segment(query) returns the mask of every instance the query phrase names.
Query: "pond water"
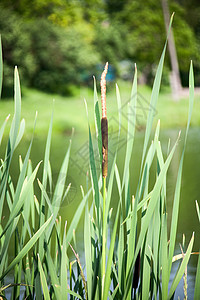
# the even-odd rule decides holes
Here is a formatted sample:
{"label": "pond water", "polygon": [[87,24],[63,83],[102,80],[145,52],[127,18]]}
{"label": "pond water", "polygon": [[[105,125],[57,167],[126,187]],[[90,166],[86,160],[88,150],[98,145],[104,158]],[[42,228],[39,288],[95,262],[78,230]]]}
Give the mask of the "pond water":
{"label": "pond water", "polygon": [[[182,185],[179,216],[176,253],[180,253],[180,249],[179,245],[182,241],[182,235],[185,234],[186,238],[186,246],[188,243],[194,231],[195,233],[195,239],[193,251],[199,251],[200,245],[200,225],[198,221],[195,205],[195,199],[200,203],[200,128],[192,128],[189,132],[188,141],[185,156],[182,181]],[[71,182],[71,190],[68,196],[62,204],[62,208],[60,212],[63,222],[68,219],[68,224],[72,218],[77,207],[81,199],[80,185],[86,188],[86,175],[88,168],[88,136],[76,133],[73,138],[71,156],[66,186]],[[177,172],[182,151],[182,147],[184,138],[184,133],[182,133],[180,142],[177,148],[168,173],[167,192],[167,200],[168,220],[170,221]],[[54,178],[56,179],[63,159],[69,144],[70,136],[63,136],[57,135],[52,137],[51,160],[51,164]],[[143,144],[144,132],[137,132],[131,163],[131,193],[134,194],[137,186],[138,169],[141,158],[142,146]],[[35,136],[31,155],[31,159],[34,167],[44,157],[45,139]],[[188,299],[193,299],[197,259],[197,255],[193,255],[190,260],[188,270]],[[178,130],[169,130],[161,131],[160,136],[163,151],[166,155],[167,150],[168,139],[171,139],[172,146],[178,135]],[[124,162],[123,158],[125,153],[125,138],[121,141],[121,145],[119,149],[119,153],[118,165],[120,173],[122,173]],[[16,157],[20,154],[24,157],[30,141],[25,137],[24,142],[17,148]],[[77,230],[77,239],[80,245],[80,253],[83,249],[83,244],[82,223]],[[18,166],[18,160],[14,159],[12,165],[11,170],[14,183],[16,181]],[[178,300],[178,296],[183,300],[183,286],[181,282],[174,298]],[[117,190],[115,184],[111,203],[114,207],[117,196]],[[178,262],[174,264],[171,280],[175,274]],[[111,149],[109,159],[112,160],[112,150],[115,146],[111,142],[110,149]],[[42,167],[38,175],[39,178],[42,172]],[[36,189],[36,194],[40,191]]]}

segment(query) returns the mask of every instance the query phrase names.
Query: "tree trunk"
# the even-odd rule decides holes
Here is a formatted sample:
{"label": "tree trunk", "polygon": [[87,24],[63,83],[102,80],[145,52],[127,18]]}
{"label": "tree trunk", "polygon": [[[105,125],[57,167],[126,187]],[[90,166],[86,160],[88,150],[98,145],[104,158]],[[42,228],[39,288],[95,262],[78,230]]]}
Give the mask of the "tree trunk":
{"label": "tree trunk", "polygon": [[[179,96],[182,89],[181,81],[180,77],[179,68],[176,50],[173,34],[172,29],[171,30],[169,34],[168,41],[169,50],[171,65],[172,70],[170,76],[170,83],[174,100],[179,100]],[[162,4],[163,13],[164,17],[165,26],[166,28],[166,32],[168,32],[169,23],[170,17],[169,9],[167,0],[161,0]]]}

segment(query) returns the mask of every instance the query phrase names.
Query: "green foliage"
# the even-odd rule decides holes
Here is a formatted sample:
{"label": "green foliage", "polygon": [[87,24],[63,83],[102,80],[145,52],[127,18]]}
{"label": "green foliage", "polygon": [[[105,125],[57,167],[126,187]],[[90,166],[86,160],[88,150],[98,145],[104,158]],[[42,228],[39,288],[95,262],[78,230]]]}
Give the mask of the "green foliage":
{"label": "green foliage", "polygon": [[[161,48],[165,37],[165,29],[161,4],[159,1],[149,0],[142,7],[138,1],[128,1],[124,6],[123,11],[118,13],[116,18],[122,23],[126,24],[126,28],[127,32],[126,36],[127,42],[126,44],[128,57],[137,62],[146,79],[146,82],[151,83],[154,76],[154,63],[161,52]],[[195,65],[199,66],[199,57],[196,40],[193,32],[185,20],[186,11],[177,3],[172,2],[170,8],[171,12],[175,12],[174,24],[173,26],[180,71],[184,74],[185,70],[188,70],[188,61],[193,60]],[[171,68],[169,58],[168,60],[168,68]],[[184,84],[188,85],[188,83],[184,79]]]}
{"label": "green foliage", "polygon": [[102,23],[95,26],[95,32],[96,36],[95,41],[96,50],[100,53],[101,60],[103,61],[107,61],[116,68],[118,67],[118,62],[122,60],[125,57],[126,53],[127,44],[124,42],[124,38],[126,30],[126,27],[119,23],[114,21],[110,23],[109,21],[106,21]]}
{"label": "green foliage", "polygon": [[16,14],[7,9],[4,9],[1,5],[0,10],[0,31],[3,43],[3,56],[4,62],[3,75],[4,81],[3,90],[3,94],[11,96],[13,88],[13,69],[16,64],[20,67],[20,75],[25,84],[33,73],[34,73],[35,69],[34,59],[30,52],[30,37],[22,21]]}
{"label": "green foliage", "polygon": [[[10,169],[14,152],[24,133],[25,123],[21,118],[21,97],[19,75],[15,67],[14,82],[15,91],[14,100],[14,115],[9,134],[4,160],[1,160],[0,177],[0,221],[6,205],[9,210],[9,217],[0,223],[0,297],[5,297],[7,288],[14,287],[12,291],[12,298],[35,299],[67,299],[68,295],[72,299],[125,299],[154,299],[158,297],[170,300],[173,296],[187,266],[191,254],[194,241],[194,233],[191,238],[185,253],[177,256],[181,261],[170,287],[169,282],[174,255],[184,155],[193,107],[194,95],[194,86],[193,67],[191,62],[189,80],[190,91],[188,121],[185,136],[185,141],[178,171],[171,225],[167,223],[167,196],[166,192],[167,178],[167,173],[180,139],[180,134],[165,159],[159,138],[160,134],[160,122],[158,122],[153,141],[149,144],[154,115],[153,111],[149,109],[137,188],[134,195],[131,194],[131,174],[130,163],[134,142],[134,135],[130,140],[130,133],[135,134],[137,113],[134,109],[137,105],[137,68],[135,71],[128,112],[126,152],[124,159],[124,171],[121,179],[117,165],[118,147],[117,145],[106,185],[106,178],[97,175],[97,164],[102,163],[101,147],[99,147],[99,162],[94,156],[93,142],[89,122],[89,157],[91,184],[88,180],[87,192],[82,189],[82,199],[72,219],[70,226],[67,229],[67,220],[61,220],[59,213],[62,203],[70,189],[70,185],[65,188],[71,149],[71,141],[66,152],[55,187],[51,187],[53,180],[51,171],[50,152],[53,121],[53,113],[50,123],[47,139],[43,166],[39,162],[34,170],[29,158],[33,139],[31,141],[24,160],[19,159],[19,173],[17,185],[13,184]],[[166,41],[158,66],[153,86],[150,106],[156,106],[159,94],[163,66],[167,43]],[[80,261],[75,235],[76,229],[85,208],[84,231],[85,262]],[[101,139],[99,104],[95,85],[94,96],[96,127],[96,133]],[[116,180],[118,191],[118,196],[115,200],[118,212],[113,212],[111,205],[111,200],[113,193],[114,180]],[[42,180],[37,180],[41,193],[39,200],[34,196],[37,172],[43,167]],[[121,97],[117,87],[117,104],[119,112],[119,123],[118,142],[121,134]],[[151,169],[156,161],[156,175],[150,185]],[[0,129],[0,143],[5,129],[6,121]],[[15,258],[9,258],[9,248],[14,248]],[[74,260],[70,261],[68,254],[70,247],[74,255]],[[52,199],[47,192],[47,186],[52,192]],[[199,264],[196,282],[197,287],[199,280]],[[13,280],[7,285],[3,284],[5,280]],[[25,286],[25,291],[20,289],[21,284]],[[198,298],[198,287],[194,295]],[[199,208],[197,203],[197,212],[199,217]],[[73,238],[74,246],[70,245]],[[13,236],[16,240],[13,246]]]}
{"label": "green foliage", "polygon": [[199,59],[200,57],[198,52],[197,51],[197,41],[193,31],[190,27],[185,20],[186,20],[186,17],[187,11],[184,11],[183,8],[177,5],[173,4],[171,7],[171,11],[175,11],[176,12],[176,16],[174,24],[174,35],[176,46],[178,58],[179,63],[181,72],[186,72],[188,69],[188,61],[193,60],[195,65],[199,67]]}
{"label": "green foliage", "polygon": [[[117,70],[116,74],[120,76],[119,62],[125,60],[137,63],[142,74],[142,82],[152,85],[155,74],[155,63],[160,54],[165,37],[165,29],[161,2],[156,0],[147,0],[143,6],[137,0],[129,1],[121,1],[111,0],[107,1],[97,0],[70,1],[58,0],[35,0],[31,7],[28,0],[19,1],[9,0],[1,2],[0,17],[0,30],[4,46],[4,94],[11,93],[13,79],[11,74],[14,64],[18,65],[23,85],[27,84],[42,90],[64,94],[73,93],[71,86],[91,82],[91,76],[97,73],[95,66],[100,63],[107,61]],[[184,86],[188,85],[187,71],[188,67],[188,61],[193,60],[197,77],[196,81],[198,84],[200,75],[199,26],[198,15],[199,7],[195,0],[190,3],[178,1],[174,2],[169,0],[170,12],[175,12],[174,33],[182,82]],[[169,71],[171,67],[169,57],[167,57],[167,66],[164,70],[163,85],[169,85]]]}
{"label": "green foliage", "polygon": [[123,12],[120,17],[126,22],[128,29],[127,37],[128,41],[128,52],[130,57],[135,58],[137,57],[137,61],[145,63],[147,62],[151,63],[156,60],[161,52],[163,42],[165,38],[164,23],[163,19],[161,6],[159,2],[157,1],[148,0],[145,6],[141,6],[139,2],[135,1],[131,1],[126,4]]}
{"label": "green foliage", "polygon": [[86,82],[92,78],[94,67],[99,61],[98,55],[89,41],[89,37],[88,27],[80,29],[79,27],[71,27],[67,29],[60,27],[45,19],[38,19],[34,21],[24,23],[17,15],[1,7],[0,12],[0,32],[2,33],[3,47],[4,71],[4,95],[10,96],[12,92],[13,80],[13,65],[18,65],[20,69],[20,73],[23,83],[50,92],[58,92],[62,94],[69,94],[71,90],[70,87],[72,83],[78,85]]}
{"label": "green foliage", "polygon": [[98,57],[94,52],[91,46],[86,42],[82,33],[75,28],[64,29],[52,24],[51,22],[44,19],[39,19],[38,21],[29,24],[29,30],[31,37],[31,50],[35,58],[35,73],[31,80],[31,85],[42,90],[50,92],[54,92],[58,91],[63,94],[68,93],[68,86],[71,84],[80,84],[92,78],[92,70],[98,61]]}
{"label": "green foliage", "polygon": [[11,11],[15,11],[18,15],[23,15],[23,17],[30,20],[39,17],[47,17],[51,14],[57,9],[59,10],[59,9],[63,8],[64,1],[58,0],[50,0],[52,1],[46,0],[34,0],[33,4],[34,5],[30,6],[30,2],[27,0],[20,1],[10,0],[2,0],[1,2],[4,8],[11,8]]}

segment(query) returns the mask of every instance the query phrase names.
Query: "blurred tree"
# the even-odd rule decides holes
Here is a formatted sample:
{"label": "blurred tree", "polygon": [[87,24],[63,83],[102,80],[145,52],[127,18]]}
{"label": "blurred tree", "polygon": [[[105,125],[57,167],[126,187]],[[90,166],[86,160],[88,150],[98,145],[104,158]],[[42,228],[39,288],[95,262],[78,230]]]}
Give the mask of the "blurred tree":
{"label": "blurred tree", "polygon": [[191,1],[183,0],[176,0],[184,9],[185,12],[185,18],[195,33],[199,35],[200,33],[200,4],[199,0],[189,0]]}
{"label": "blurred tree", "polygon": [[110,23],[109,20],[107,20],[95,26],[95,29],[96,37],[94,42],[96,47],[96,52],[97,50],[100,54],[102,63],[107,61],[111,64],[117,69],[119,61],[123,59],[126,55],[126,44],[124,38],[124,37],[126,33],[126,28],[122,25],[121,24],[114,21]]}
{"label": "blurred tree", "polygon": [[80,3],[83,13],[84,19],[94,25],[97,25],[97,23],[100,23],[107,19],[106,6],[106,1],[98,0],[82,0]]}
{"label": "blurred tree", "polygon": [[[137,0],[126,0],[123,11],[116,13],[115,18],[121,23],[126,24],[127,28],[126,34],[123,39],[126,43],[126,54],[131,60],[135,61],[139,65],[139,69],[143,71],[144,81],[151,82],[152,75],[154,75],[154,63],[157,62],[160,56],[166,36],[164,21],[162,10],[161,1],[153,0],[146,0],[145,5],[141,5]],[[170,13],[176,11],[173,23],[174,34],[178,59],[180,67],[180,72],[183,73],[187,70],[187,72],[191,58],[198,65],[198,57],[196,45],[195,35],[185,20],[185,10],[177,3],[173,1],[169,3],[170,5]],[[170,65],[169,56],[167,59],[168,66]]]}
{"label": "blurred tree", "polygon": [[24,83],[28,83],[28,79],[34,74],[35,70],[35,62],[30,50],[31,48],[30,40],[30,36],[23,23],[14,13],[7,9],[0,7],[0,31],[2,38],[3,58],[4,62],[3,73],[3,95],[11,96],[13,93],[13,81],[14,67],[16,64],[19,68],[20,76]]}
{"label": "blurred tree", "polygon": [[87,82],[90,77],[91,83],[95,66],[100,62],[98,53],[95,50],[91,43],[93,39],[92,31],[89,24],[85,23],[78,23],[72,26],[65,28],[52,24],[52,22],[43,18],[37,19],[24,23],[16,14],[5,8],[0,8],[0,31],[2,36],[4,67],[4,75],[3,94],[9,96],[13,93],[13,70],[15,65],[18,65],[22,83],[50,92],[58,92],[64,94],[69,93],[70,89],[69,84],[79,84]]}
{"label": "blurred tree", "polygon": [[[183,0],[176,0],[181,6],[184,12],[184,18],[187,22],[190,27],[190,30],[192,30],[194,36],[195,44],[194,42],[196,48],[195,53],[195,58],[193,54],[191,58],[194,62],[195,80],[196,85],[200,85],[200,4],[199,0],[189,0],[191,1]],[[187,85],[188,81],[188,77],[186,71],[181,73],[183,82],[184,80]]]}
{"label": "blurred tree", "polygon": [[122,1],[114,0],[107,0],[106,3],[106,10],[111,17],[115,16],[116,13],[118,13],[122,12],[127,1],[127,0]]}
{"label": "blurred tree", "polygon": [[175,1],[171,1],[170,3],[169,1],[170,7],[170,13],[175,12],[175,15],[173,23],[175,41],[176,45],[179,63],[180,70],[184,72],[188,72],[190,61],[192,59],[196,65],[199,65],[200,58],[199,54],[197,50],[197,40],[195,36],[194,29],[190,27],[186,20],[187,20],[188,11],[182,6],[181,6]]}
{"label": "blurred tree", "polygon": [[65,1],[61,0],[32,0],[31,3],[27,0],[1,0],[1,5],[5,7],[10,9],[24,18],[29,20],[32,19],[40,17],[47,17],[51,14],[56,10],[63,9]]}
{"label": "blurred tree", "polygon": [[[145,82],[151,83],[155,72],[155,64],[160,56],[166,36],[162,10],[161,1],[153,0],[146,0],[145,5],[136,0],[126,0],[122,1],[112,0],[67,0],[32,0],[30,5],[30,0],[1,0],[2,6],[9,8],[11,16],[15,12],[20,17],[19,21],[21,28],[15,39],[11,44],[11,52],[17,52],[17,44],[14,51],[12,45],[19,43],[27,54],[19,57],[24,57],[25,61],[15,59],[15,55],[10,54],[11,61],[6,53],[10,52],[4,47],[4,64],[11,64],[18,63],[27,73],[27,81],[38,88],[43,88],[50,91],[67,90],[66,86],[72,83],[76,84],[83,83],[90,73],[95,73],[95,64],[109,62],[117,68],[119,61],[128,60],[137,63],[144,76]],[[199,63],[199,44],[195,36],[196,31],[187,24],[187,6],[190,9],[194,3],[198,6],[195,0],[191,0],[192,4],[187,4],[185,0],[169,0],[170,14],[172,10],[176,12],[173,24],[174,34],[182,82],[187,85],[184,74],[188,71],[189,62],[192,58],[196,67],[200,70]],[[6,24],[0,28],[3,36],[4,28],[11,26],[14,21],[9,21],[10,25]],[[170,65],[168,56],[167,62],[166,75]],[[199,24],[197,17],[193,24]],[[26,42],[20,41],[27,36]],[[14,26],[10,31],[16,32]],[[47,81],[51,82],[48,87]]]}
{"label": "blurred tree", "polygon": [[139,65],[139,69],[142,69],[145,77],[144,82],[148,81],[151,76],[154,68],[153,63],[157,61],[161,53],[165,36],[164,25],[161,6],[158,1],[150,0],[146,0],[145,5],[141,5],[138,1],[132,0],[134,1],[126,1],[123,11],[118,13],[116,16],[120,23],[125,23],[127,27],[126,35],[123,37],[126,42],[126,53],[128,57]]}
{"label": "blurred tree", "polygon": [[49,21],[44,19],[40,19],[37,21],[30,25],[30,31],[32,42],[32,53],[36,53],[35,57],[36,63],[36,71],[31,82],[33,86],[49,92],[59,92],[66,95],[69,91],[69,84],[78,84],[86,82],[88,78],[92,79],[93,72],[95,65],[99,62],[98,55],[94,50],[90,44],[86,41],[85,37],[77,27],[70,27],[67,29],[61,28],[58,26],[54,25]]}

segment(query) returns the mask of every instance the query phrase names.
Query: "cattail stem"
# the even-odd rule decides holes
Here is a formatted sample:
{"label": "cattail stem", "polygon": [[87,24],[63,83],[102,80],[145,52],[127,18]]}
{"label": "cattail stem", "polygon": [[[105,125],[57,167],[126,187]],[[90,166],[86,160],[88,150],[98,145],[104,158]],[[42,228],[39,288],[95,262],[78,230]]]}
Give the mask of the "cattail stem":
{"label": "cattail stem", "polygon": [[106,197],[106,177],[103,177],[103,220],[102,237],[102,267],[102,296],[103,298],[104,285],[105,277],[106,259],[106,219],[105,215]]}

